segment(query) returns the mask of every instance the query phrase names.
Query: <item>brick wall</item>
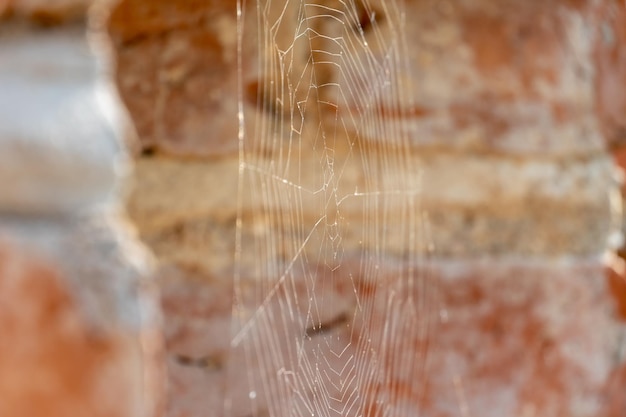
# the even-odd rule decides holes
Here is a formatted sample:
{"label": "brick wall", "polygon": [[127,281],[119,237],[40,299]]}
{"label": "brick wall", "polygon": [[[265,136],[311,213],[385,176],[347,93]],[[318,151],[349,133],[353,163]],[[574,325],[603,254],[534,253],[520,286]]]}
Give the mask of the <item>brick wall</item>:
{"label": "brick wall", "polygon": [[[85,2],[0,1],[0,235],[0,415],[101,416],[219,416],[226,395],[242,405],[248,398],[245,359],[230,348],[239,159],[237,138],[236,1],[104,1],[93,21],[96,27],[112,6],[108,25],[113,51],[100,31],[85,35]],[[624,50],[625,4],[610,0],[556,0],[547,2],[466,0],[456,2],[406,1],[409,73],[398,72],[409,97],[397,113],[409,139],[405,172],[381,171],[381,185],[397,177],[421,179],[421,211],[427,215],[435,250],[430,263],[428,356],[422,339],[411,347],[425,366],[413,382],[385,381],[375,392],[397,394],[426,416],[541,416],[620,417],[626,414],[625,276],[619,256],[606,256],[607,249],[619,249],[620,216],[611,200],[620,200],[613,158],[623,146],[626,69]],[[363,252],[374,250],[354,237],[365,220],[357,205],[345,204],[341,269],[308,262],[309,272],[333,284],[317,297],[338,300],[336,309],[353,301],[340,284],[354,277],[361,297],[368,297],[367,281],[353,274]],[[258,66],[254,31],[244,35],[244,103],[246,114],[267,117],[267,104],[258,87],[278,80]],[[347,150],[337,147],[333,156],[346,162],[344,180],[336,190],[347,194],[367,181]],[[389,246],[390,262],[381,264],[381,286],[414,266],[401,258],[402,247]],[[386,139],[366,130],[359,134],[361,157],[378,161]],[[320,159],[313,153],[301,156],[302,181],[314,183]],[[383,2],[371,2],[383,37],[394,29]],[[302,223],[307,229],[318,217],[316,200],[302,201]],[[138,134],[130,134],[110,82],[113,78]],[[279,223],[266,223],[246,234],[280,233]],[[266,210],[259,201],[244,199],[243,214]],[[242,265],[277,261],[243,253]],[[160,323],[153,280],[158,283],[164,322]],[[167,393],[161,393],[161,366],[167,366]],[[254,7],[249,1],[245,24],[254,27]],[[385,233],[401,235],[403,226],[389,223]],[[137,242],[134,227],[157,261]],[[360,126],[346,124],[347,137],[353,136]],[[320,113],[320,123],[332,123],[332,114]],[[323,75],[332,83],[340,76],[331,71]],[[375,106],[383,110],[388,103],[382,95]],[[270,158],[272,149],[261,149],[260,157]],[[165,335],[165,351],[160,351],[160,333]],[[331,90],[323,100],[338,101]],[[276,211],[293,209],[286,201]],[[330,20],[324,30],[338,30]],[[287,37],[293,25],[281,27]]]}
{"label": "brick wall", "polygon": [[[621,293],[621,277],[607,283],[602,258],[620,226],[609,200],[618,191],[610,152],[622,141],[624,83],[623,58],[623,3],[608,1],[494,2],[470,0],[457,2],[407,1],[410,73],[402,74],[413,101],[399,110],[410,141],[412,167],[423,176],[422,208],[428,213],[436,250],[432,268],[439,281],[438,318],[430,342],[424,390],[420,399],[423,415],[450,416],[591,416],[623,414],[623,385],[618,376],[623,357],[624,329],[613,294]],[[199,415],[218,406],[223,395],[225,343],[206,339],[209,333],[224,335],[230,313],[229,286],[232,274],[236,204],[233,191],[237,187],[235,2],[149,2],[126,0],[115,10],[109,26],[118,56],[117,83],[138,129],[136,186],[128,205],[142,237],[160,258],[170,381],[168,416]],[[246,21],[250,28],[244,35],[244,94],[246,112],[264,119],[263,98],[257,96],[258,86],[279,81],[255,65],[254,23]],[[344,263],[358,262],[357,241],[350,241],[351,230],[343,234]],[[373,161],[383,139],[367,132],[359,136]],[[344,186],[346,193],[360,183],[358,168],[347,164]],[[304,154],[299,160],[304,176],[318,168],[317,154]],[[305,229],[315,220],[314,200],[303,202]],[[191,367],[193,357],[214,358],[207,370]],[[386,29],[383,3],[373,2],[384,37]],[[357,209],[342,212],[356,227],[364,221]],[[281,25],[276,42],[289,41],[290,25]],[[244,203],[244,212],[262,209],[253,201]],[[334,149],[336,159],[345,151]]]}
{"label": "brick wall", "polygon": [[86,2],[0,2],[3,18],[0,23],[0,415],[9,417],[42,415],[60,417],[83,416],[122,417],[155,416],[160,377],[156,355],[161,346],[159,314],[153,287],[149,280],[153,263],[152,256],[141,246],[124,214],[120,193],[130,172],[130,160],[121,142],[124,117],[112,84],[104,72],[104,62],[96,57],[88,41],[84,18]]}

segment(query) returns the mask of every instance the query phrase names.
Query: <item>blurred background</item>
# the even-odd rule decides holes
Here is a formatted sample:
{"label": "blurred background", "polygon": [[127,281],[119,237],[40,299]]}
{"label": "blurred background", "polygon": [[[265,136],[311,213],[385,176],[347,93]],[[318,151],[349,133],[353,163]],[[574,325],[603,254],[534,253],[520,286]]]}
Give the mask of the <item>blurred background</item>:
{"label": "blurred background", "polygon": [[[230,408],[232,417],[275,416],[248,386],[249,363],[231,348],[237,220],[253,219],[239,237],[277,243],[286,231],[254,214],[266,209],[252,201],[238,202],[240,152],[238,110],[243,110],[248,138],[274,122],[279,143],[245,149],[271,161],[285,146],[281,110],[268,88],[281,83],[268,61],[293,44],[305,5],[320,5],[307,20],[320,21],[318,30],[367,41],[367,58],[383,59],[385,40],[406,39],[406,65],[390,77],[405,88],[389,117],[389,97],[377,96],[373,106],[383,116],[399,119],[409,165],[389,168],[388,177],[421,178],[420,210],[426,214],[433,252],[429,254],[428,327],[428,335],[411,346],[423,367],[405,380],[382,380],[377,392],[393,392],[415,415],[445,417],[626,417],[626,265],[622,231],[623,169],[626,164],[626,2],[615,0],[558,0],[544,1],[430,0],[337,2],[332,0],[243,3],[239,29],[236,0],[0,0],[0,416],[156,416],[179,417],[222,416],[225,398],[242,406]],[[346,211],[342,240],[344,265],[357,265],[365,249],[350,232],[362,226],[358,211]],[[357,134],[359,125],[344,125],[346,136],[358,135],[358,155],[378,161],[389,139],[373,131]],[[413,268],[390,245],[390,263],[381,265],[383,277]],[[239,252],[239,272],[277,259]],[[356,167],[338,189],[350,193],[365,181]],[[313,70],[328,83],[343,84],[339,70]],[[331,287],[325,296],[353,305],[344,288]],[[317,220],[314,203],[299,209],[303,224]],[[297,162],[307,169],[325,168],[304,153]],[[303,268],[324,276],[329,266],[309,262]],[[332,279],[344,283],[350,268],[333,270]],[[294,209],[287,199],[276,198],[277,211]],[[335,110],[321,109],[316,120],[326,123]],[[348,98],[335,106],[349,113],[356,107]],[[264,38],[281,15],[288,23]],[[404,226],[388,222],[391,240]],[[336,96],[319,93],[318,102],[334,103]],[[353,155],[337,146],[335,158]],[[367,290],[357,276],[354,292]],[[369,82],[355,78],[353,91]],[[315,47],[332,50],[327,38]]]}

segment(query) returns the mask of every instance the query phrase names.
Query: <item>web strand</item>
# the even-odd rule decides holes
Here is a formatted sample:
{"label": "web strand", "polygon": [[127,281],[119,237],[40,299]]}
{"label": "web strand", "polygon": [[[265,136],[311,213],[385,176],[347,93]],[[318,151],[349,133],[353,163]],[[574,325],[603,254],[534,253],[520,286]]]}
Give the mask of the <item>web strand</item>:
{"label": "web strand", "polygon": [[[427,219],[420,205],[420,179],[413,167],[400,108],[408,103],[401,75],[409,72],[401,2],[258,0],[254,5],[239,3],[240,91],[248,84],[242,68],[258,68],[250,73],[257,77],[256,106],[243,106],[244,97],[240,95],[240,187],[237,229],[233,351],[241,350],[245,358],[249,405],[230,406],[233,417],[375,416],[388,417],[413,415],[422,387],[436,288],[429,273],[428,260],[431,248]],[[245,42],[254,42],[255,55],[244,56]]]}

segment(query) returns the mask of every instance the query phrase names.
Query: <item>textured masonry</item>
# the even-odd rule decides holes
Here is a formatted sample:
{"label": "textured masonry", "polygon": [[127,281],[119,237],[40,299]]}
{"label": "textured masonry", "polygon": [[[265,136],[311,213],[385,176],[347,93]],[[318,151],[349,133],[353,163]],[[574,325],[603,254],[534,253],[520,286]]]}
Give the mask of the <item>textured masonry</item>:
{"label": "textured masonry", "polygon": [[[468,0],[455,2],[407,0],[409,57],[414,73],[401,74],[415,101],[398,115],[406,120],[415,164],[423,169],[423,206],[428,211],[437,248],[433,269],[440,281],[437,315],[420,406],[427,416],[621,416],[626,412],[625,357],[625,329],[614,294],[623,294],[623,276],[615,275],[607,286],[602,258],[619,228],[619,215],[609,201],[618,188],[610,152],[623,144],[626,88],[626,16],[623,2],[608,0],[557,0],[544,2]],[[127,206],[143,238],[159,257],[169,376],[168,417],[199,416],[220,407],[225,388],[236,209],[237,163],[235,1],[163,1],[123,0],[114,11],[108,26],[117,52],[117,84],[138,130],[136,184]],[[253,65],[243,65],[246,111],[255,112],[257,86],[269,77]],[[346,193],[362,181],[357,168],[346,167]],[[359,248],[348,231],[343,239],[348,264]],[[361,221],[358,207],[343,212],[357,228]],[[255,56],[254,42],[244,36],[244,57]],[[366,134],[372,153],[385,139]],[[300,161],[305,173],[318,164],[304,155]],[[244,201],[244,214],[259,209],[255,201]],[[381,30],[390,30],[381,16]],[[314,212],[304,223],[316,220]]]}
{"label": "textured masonry", "polygon": [[[548,2],[467,0],[448,2],[407,1],[409,56],[414,72],[404,75],[416,104],[403,110],[412,143],[414,166],[423,167],[424,207],[429,212],[437,250],[433,268],[440,279],[440,297],[421,406],[427,416],[515,416],[621,416],[625,412],[624,357],[624,327],[609,288],[619,295],[623,277],[615,276],[608,287],[601,259],[619,225],[608,198],[618,190],[609,152],[623,142],[626,81],[625,38],[626,16],[623,2],[607,0],[557,0]],[[179,2],[124,0],[113,12],[109,27],[118,57],[117,85],[138,129],[136,185],[128,204],[142,237],[159,257],[170,383],[168,416],[198,416],[219,407],[224,392],[236,208],[235,191],[237,187],[235,1]],[[252,65],[243,67],[247,111],[254,112],[257,87],[268,76]],[[347,166],[345,189],[352,190],[362,179]],[[255,56],[254,43],[244,37],[244,56]],[[360,211],[344,212],[358,228]],[[303,173],[318,162],[302,156]],[[347,232],[343,242],[346,248],[358,248]],[[244,212],[258,210],[254,201],[245,201]],[[366,139],[375,145],[385,139],[370,135]]]}
{"label": "textured masonry", "polygon": [[157,357],[161,348],[159,314],[154,287],[149,278],[153,261],[150,254],[141,246],[126,219],[120,200],[121,182],[127,178],[131,162],[121,143],[124,119],[112,85],[103,71],[106,64],[97,58],[88,42],[85,19],[86,1],[10,1],[0,3],[0,416],[99,417],[157,417],[163,378]]}
{"label": "textured masonry", "polygon": [[[245,360],[230,353],[230,330],[237,176],[236,1],[157,1],[139,0],[103,1],[93,14],[96,27],[113,7],[108,25],[117,62],[115,81],[139,134],[137,142],[129,135],[105,70],[108,63],[96,60],[91,50],[108,51],[102,32],[86,34],[85,14],[90,1],[0,0],[0,333],[0,416],[190,417],[219,414],[226,394],[236,400],[247,398]],[[554,0],[545,2],[468,0],[453,1],[407,0],[409,59],[414,72],[399,73],[414,101],[399,112],[411,140],[411,166],[404,176],[423,175],[423,209],[428,212],[437,250],[431,266],[437,280],[425,373],[419,385],[398,381],[376,389],[396,390],[426,416],[539,416],[622,417],[626,411],[626,281],[623,264],[614,256],[607,282],[602,256],[618,242],[619,215],[609,203],[619,189],[610,153],[623,154],[626,124],[626,5],[616,0]],[[244,104],[251,115],[268,105],[257,87],[273,80],[253,64],[256,52],[252,30],[244,37]],[[162,330],[151,277],[152,258],[137,241],[119,198],[132,164],[120,140],[125,135],[137,167],[127,206],[141,236],[159,259],[157,274],[165,322]],[[310,263],[311,270],[333,284],[317,297],[332,297],[338,312],[353,301],[343,282],[349,267],[336,271]],[[357,205],[346,204],[343,213],[355,229],[346,228],[344,264],[359,263],[359,242],[353,237],[363,219]],[[347,194],[365,181],[358,167],[347,165],[341,192]],[[381,266],[383,283],[408,266],[397,259]],[[362,137],[373,158],[385,142],[372,131]],[[380,3],[372,1],[382,31],[391,30]],[[259,211],[259,201],[244,200],[243,216]],[[318,161],[305,155],[300,162],[305,171],[318,167]],[[255,233],[275,233],[280,224],[261,224]],[[165,399],[162,390],[162,363],[167,364],[168,390]],[[317,212],[305,213],[301,220],[306,227],[316,220]],[[226,388],[226,363],[234,364],[230,387]],[[389,224],[388,233],[402,233],[402,225]],[[367,297],[368,283],[363,280],[357,290]],[[166,339],[166,353],[160,350],[161,329]],[[426,348],[419,339],[413,347],[418,354]],[[338,76],[331,71],[323,75],[330,83]],[[377,107],[385,111],[387,98],[381,97]],[[315,201],[303,201],[303,207],[315,207]],[[243,266],[257,260],[243,258]]]}

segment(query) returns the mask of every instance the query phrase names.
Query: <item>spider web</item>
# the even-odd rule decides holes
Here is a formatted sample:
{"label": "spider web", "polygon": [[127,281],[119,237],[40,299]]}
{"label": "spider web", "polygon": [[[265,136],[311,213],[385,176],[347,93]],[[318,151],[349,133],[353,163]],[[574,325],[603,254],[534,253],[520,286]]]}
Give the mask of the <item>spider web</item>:
{"label": "spider web", "polygon": [[231,366],[227,414],[234,417],[367,416],[418,416],[419,400],[423,390],[426,354],[434,309],[435,286],[428,267],[430,244],[426,214],[420,206],[420,180],[409,146],[401,110],[411,106],[408,83],[416,77],[405,58],[407,45],[402,33],[406,18],[400,1],[371,2],[367,0],[262,0],[238,3],[240,139],[239,194],[232,357],[243,360]]}

